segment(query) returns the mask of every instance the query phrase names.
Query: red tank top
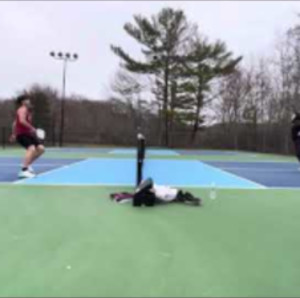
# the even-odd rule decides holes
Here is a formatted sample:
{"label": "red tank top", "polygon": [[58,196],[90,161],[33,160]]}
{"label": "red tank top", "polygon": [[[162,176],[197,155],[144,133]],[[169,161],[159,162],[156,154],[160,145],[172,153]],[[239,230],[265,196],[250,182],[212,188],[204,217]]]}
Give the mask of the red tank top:
{"label": "red tank top", "polygon": [[[15,132],[17,136],[22,135],[32,135],[32,131],[28,127],[23,125],[20,121],[20,118],[17,112],[16,114],[15,131]],[[26,119],[31,125],[32,123],[32,115],[30,111],[28,110],[27,109],[27,114]]]}

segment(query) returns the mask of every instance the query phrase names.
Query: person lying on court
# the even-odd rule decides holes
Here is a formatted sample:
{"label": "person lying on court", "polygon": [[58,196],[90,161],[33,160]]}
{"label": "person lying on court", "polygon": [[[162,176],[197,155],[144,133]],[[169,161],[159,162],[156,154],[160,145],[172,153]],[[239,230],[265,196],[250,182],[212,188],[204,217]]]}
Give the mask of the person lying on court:
{"label": "person lying on court", "polygon": [[39,158],[45,151],[45,149],[42,140],[39,139],[37,135],[38,130],[33,126],[32,121],[32,112],[33,108],[30,96],[25,94],[18,97],[17,100],[17,110],[15,115],[15,119],[13,123],[13,130],[10,139],[11,142],[16,141],[20,145],[26,149],[26,151],[22,167],[19,173],[18,178],[31,178],[35,176],[34,171],[32,167],[33,162]]}
{"label": "person lying on court", "polygon": [[294,143],[295,147],[296,155],[300,163],[300,114],[296,114],[293,119],[292,122],[292,139]]}
{"label": "person lying on court", "polygon": [[118,203],[121,203],[131,201],[135,207],[144,205],[149,207],[157,204],[170,203],[181,203],[193,206],[201,206],[203,201],[199,198],[195,197],[190,193],[173,187],[160,185],[156,185],[150,177],[140,183],[136,189],[134,193],[123,192],[119,193],[114,193],[110,195],[111,199]]}

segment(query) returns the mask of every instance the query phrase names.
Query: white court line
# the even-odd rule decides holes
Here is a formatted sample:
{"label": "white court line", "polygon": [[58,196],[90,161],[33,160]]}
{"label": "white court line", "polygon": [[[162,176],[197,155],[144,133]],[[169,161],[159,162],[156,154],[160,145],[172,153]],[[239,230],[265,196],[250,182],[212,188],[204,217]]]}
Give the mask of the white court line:
{"label": "white court line", "polygon": [[299,165],[299,162],[295,161],[287,160],[264,160],[248,161],[250,160],[242,161],[237,161],[233,160],[225,161],[217,161],[211,160],[207,162],[214,162],[219,163],[217,162],[224,163],[241,163],[245,164],[246,163],[253,164],[268,163],[272,163],[277,164],[275,163],[282,164],[280,163],[294,164]]}
{"label": "white court line", "polygon": [[[77,164],[87,162],[93,160],[95,160],[95,158],[90,158],[83,160],[69,164],[65,166],[57,168],[54,169],[43,173],[37,176],[37,177],[14,181],[13,184],[25,184],[22,182],[26,181],[33,180],[39,177],[43,177],[49,174],[72,166]],[[218,168],[212,166],[200,161],[197,161],[208,167],[209,167],[216,171],[218,171],[234,177],[252,184],[255,185],[260,188],[267,188],[266,186],[259,184],[247,179],[222,170]],[[71,186],[85,185],[88,186],[94,185],[103,186],[127,186],[131,187],[135,185],[130,184],[122,185],[116,183],[106,184],[100,184],[102,183],[96,184],[82,184],[78,183],[56,184],[55,183],[47,184],[38,183],[39,185],[43,185],[47,186],[53,184],[51,185],[58,186],[64,186],[62,185]],[[200,188],[198,187],[206,188],[211,187],[211,184],[199,185],[193,185],[178,184],[174,185],[170,185],[170,186],[179,187],[185,187],[183,188],[191,187]],[[224,186],[215,186],[218,188],[239,189],[257,189],[254,187],[244,187]]]}
{"label": "white court line", "polygon": [[[99,183],[95,184],[77,184],[79,183],[57,184],[53,183],[49,184],[45,183],[33,184],[25,184],[22,182],[34,179],[36,178],[27,178],[29,179],[18,180],[12,183],[5,183],[7,182],[2,183],[0,182],[1,185],[8,185],[13,184],[37,186],[70,186],[89,187],[93,186],[98,187],[136,187],[132,184],[119,184],[115,183],[109,184],[103,184]],[[224,186],[216,186],[217,189],[230,189],[235,190],[233,189],[241,190],[274,189],[292,189],[299,190],[300,188],[295,187],[271,187],[269,188],[265,186],[247,179],[225,171],[219,168],[209,165],[204,162],[198,161],[206,166],[211,168],[215,170],[248,182],[255,185],[260,188],[250,187],[246,187]],[[47,175],[56,171],[59,171],[65,168],[67,168],[77,164],[90,161],[96,158],[89,158],[87,159],[71,163],[58,168],[53,169],[45,172],[37,176],[39,177]],[[178,184],[176,185],[170,185],[175,187],[192,188],[210,188],[212,184],[208,185],[183,185]]]}
{"label": "white court line", "polygon": [[[34,164],[34,168],[43,167],[58,166],[64,166],[67,164],[63,163],[48,163],[50,164],[45,163],[45,164],[40,163],[38,164]],[[22,166],[18,163],[19,164],[6,164],[0,163],[0,166],[9,167],[19,167]]]}
{"label": "white court line", "polygon": [[[89,184],[69,184],[71,183],[63,184],[58,184],[50,183],[48,184],[44,183],[41,183],[37,184],[14,184],[14,186],[39,187],[75,187],[73,188],[80,187],[121,187],[135,188],[135,185],[123,184],[103,184],[99,183]],[[276,187],[262,188],[248,187],[220,186],[218,186],[214,187],[218,190],[237,190],[256,191],[285,190],[295,190],[300,191],[300,187]],[[212,185],[170,185],[170,187],[184,188],[186,189],[190,188],[197,189],[210,189]],[[13,183],[0,182],[0,185],[7,186],[11,186],[12,184]]]}
{"label": "white court line", "polygon": [[37,175],[37,176],[32,178],[28,178],[20,180],[19,179],[12,183],[15,184],[23,184],[23,182],[31,180],[35,180],[34,179],[39,177],[43,177],[54,172],[59,171],[63,169],[68,168],[77,164],[85,162],[89,160],[90,159],[87,159],[83,160],[75,162],[50,170]]}
{"label": "white court line", "polygon": [[[69,184],[71,183],[62,184],[48,183],[29,184],[14,183],[8,182],[0,182],[0,186],[12,186],[37,187],[68,187],[72,188],[81,187],[85,188],[88,187],[122,187],[135,188],[135,185],[131,184],[103,184],[99,183],[89,184]],[[216,186],[215,188],[218,190],[235,190],[256,191],[260,190],[258,191],[287,190],[285,191],[292,190],[299,191],[300,193],[300,186],[298,187],[271,187],[267,188],[243,187],[236,187],[232,186],[228,187],[222,186]],[[210,189],[212,185],[169,185],[172,187],[177,187],[188,189],[188,188],[199,189]]]}
{"label": "white court line", "polygon": [[[80,187],[84,188],[89,187],[126,187],[135,188],[135,186],[134,185],[120,184],[51,184],[46,184],[42,183],[36,184],[19,184],[7,182],[0,182],[0,186],[5,186],[24,187],[57,187],[55,188],[64,187],[68,187],[73,188]],[[257,191],[270,191],[274,190],[279,191],[283,190],[286,191],[290,190],[299,191],[300,193],[300,187],[281,187],[259,188],[255,188],[243,187],[245,188],[237,187],[230,187],[216,186],[217,191],[218,190],[234,190]],[[186,189],[190,188],[197,189],[207,189],[211,188],[211,185],[201,185],[203,186],[195,185],[182,185],[180,186],[176,185],[172,185],[172,187],[181,187]]]}
{"label": "white court line", "polygon": [[206,166],[211,168],[224,174],[226,174],[239,179],[245,181],[249,183],[251,183],[259,187],[260,188],[269,188],[261,184],[255,182],[251,180],[245,178],[226,171],[221,169],[205,163],[206,162],[200,161],[200,163],[202,163]]}
{"label": "white court line", "polygon": [[[48,183],[28,184],[16,183],[12,183],[12,184],[22,186],[29,186],[56,187],[129,187],[133,188],[137,187],[133,184],[115,184],[113,183],[109,184],[95,183],[91,184],[87,183],[83,184],[77,183],[71,184],[73,183]],[[267,190],[267,188],[246,187],[224,186],[217,186],[214,188],[218,189],[239,190],[263,190],[261,189]],[[207,189],[211,188],[211,184],[205,185],[181,185],[175,184],[177,185],[169,185],[170,187],[181,188],[192,188]],[[7,183],[4,184],[8,185],[12,185],[8,183]],[[34,178],[29,178],[32,179]]]}
{"label": "white court line", "polygon": [[[173,157],[177,157],[181,155],[181,154],[175,151],[171,150],[166,150],[167,152],[164,152],[156,151],[156,149],[146,149],[146,157],[154,157],[158,156]],[[117,149],[115,149],[108,152],[106,153],[113,155],[136,155],[137,153],[137,149],[128,149],[128,151],[124,151]],[[170,153],[167,153],[168,151]]]}
{"label": "white court line", "polygon": [[282,173],[291,172],[298,172],[300,175],[300,172],[298,168],[292,169],[285,169],[287,170],[281,169],[265,169],[253,168],[235,167],[220,167],[224,170],[243,170],[247,171],[262,172],[284,172]]}

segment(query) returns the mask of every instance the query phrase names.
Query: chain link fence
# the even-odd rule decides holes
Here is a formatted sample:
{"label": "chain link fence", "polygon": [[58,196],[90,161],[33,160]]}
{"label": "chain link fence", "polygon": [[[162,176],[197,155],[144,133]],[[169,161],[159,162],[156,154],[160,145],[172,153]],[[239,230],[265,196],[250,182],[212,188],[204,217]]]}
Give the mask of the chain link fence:
{"label": "chain link fence", "polygon": [[[294,146],[290,137],[289,127],[284,127],[276,125],[271,127],[261,127],[254,129],[247,127],[240,127],[238,131],[225,130],[220,127],[212,127],[199,131],[194,138],[190,131],[174,131],[169,133],[169,148],[198,149],[236,150],[283,154],[294,154]],[[95,129],[86,129],[78,130],[66,129],[63,136],[64,146],[83,147],[98,147],[105,146],[128,147],[135,147],[137,132],[121,126],[116,129],[109,129],[105,128]],[[147,147],[156,147],[165,148],[165,135],[163,130],[158,130],[147,126],[143,131],[146,138]],[[59,130],[54,128],[46,131],[47,136],[45,144],[50,147],[57,147],[59,144]],[[9,139],[11,132],[11,128],[7,127],[0,127],[0,134],[1,146],[3,149],[17,145],[9,143]]]}

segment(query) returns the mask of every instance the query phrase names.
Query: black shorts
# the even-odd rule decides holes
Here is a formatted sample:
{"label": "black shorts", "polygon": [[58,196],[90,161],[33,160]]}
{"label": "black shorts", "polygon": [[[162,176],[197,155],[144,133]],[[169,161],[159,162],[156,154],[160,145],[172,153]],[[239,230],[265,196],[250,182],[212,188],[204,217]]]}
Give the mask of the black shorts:
{"label": "black shorts", "polygon": [[29,135],[18,135],[16,139],[19,144],[23,147],[27,149],[31,146],[35,146],[36,147],[40,145],[42,145],[42,143],[37,137]]}

